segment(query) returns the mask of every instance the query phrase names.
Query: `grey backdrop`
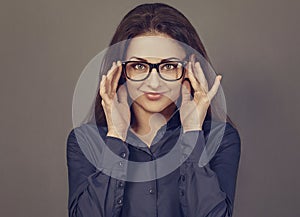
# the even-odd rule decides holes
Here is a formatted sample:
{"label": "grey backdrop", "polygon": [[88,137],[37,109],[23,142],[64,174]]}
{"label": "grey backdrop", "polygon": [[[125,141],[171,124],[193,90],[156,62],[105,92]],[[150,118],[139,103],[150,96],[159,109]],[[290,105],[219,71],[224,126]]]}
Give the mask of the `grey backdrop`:
{"label": "grey backdrop", "polygon": [[[103,2],[98,0],[25,0],[1,0],[0,11],[1,38],[0,42],[1,80],[1,141],[0,164],[1,171],[0,216],[25,217],[67,217],[67,194],[66,137],[72,128],[71,107],[73,92],[78,78],[85,65],[100,51],[106,48],[121,18],[132,8],[143,1],[118,1],[112,0]],[[299,174],[299,114],[300,108],[298,88],[300,79],[299,64],[299,15],[300,7],[299,1],[259,0],[187,1],[164,1],[174,6],[183,12],[197,29],[204,43],[217,72],[223,75],[222,84],[225,92],[229,114],[238,127],[242,141],[242,150],[235,205],[235,217],[300,217]]]}

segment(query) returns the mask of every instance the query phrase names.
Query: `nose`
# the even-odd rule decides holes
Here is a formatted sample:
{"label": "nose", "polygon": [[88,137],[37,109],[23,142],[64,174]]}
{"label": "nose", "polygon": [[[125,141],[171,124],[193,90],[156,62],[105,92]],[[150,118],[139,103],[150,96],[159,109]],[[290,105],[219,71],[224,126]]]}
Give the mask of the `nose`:
{"label": "nose", "polygon": [[147,80],[147,85],[153,89],[155,89],[159,87],[160,85],[160,78],[156,69],[154,68],[153,68]]}

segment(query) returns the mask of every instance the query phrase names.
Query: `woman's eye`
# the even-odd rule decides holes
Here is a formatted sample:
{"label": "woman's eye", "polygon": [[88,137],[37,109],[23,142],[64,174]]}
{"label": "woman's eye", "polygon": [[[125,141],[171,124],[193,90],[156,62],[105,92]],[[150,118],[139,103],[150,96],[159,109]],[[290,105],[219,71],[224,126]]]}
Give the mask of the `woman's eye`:
{"label": "woman's eye", "polygon": [[178,66],[175,64],[167,64],[163,65],[162,69],[165,70],[171,70],[176,68]]}
{"label": "woman's eye", "polygon": [[144,70],[145,68],[146,67],[142,64],[137,64],[133,65],[133,68],[137,70]]}

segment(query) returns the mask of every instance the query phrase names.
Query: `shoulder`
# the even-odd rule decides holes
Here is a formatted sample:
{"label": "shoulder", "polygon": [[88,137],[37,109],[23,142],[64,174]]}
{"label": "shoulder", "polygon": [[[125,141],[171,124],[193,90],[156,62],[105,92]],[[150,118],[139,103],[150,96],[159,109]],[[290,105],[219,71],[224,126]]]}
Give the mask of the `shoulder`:
{"label": "shoulder", "polygon": [[91,123],[86,123],[88,124],[84,124],[78,127],[73,128],[69,131],[68,135],[67,140],[68,141],[76,139],[83,139],[83,137],[90,137],[98,135],[99,136],[103,137],[106,133],[107,129],[105,127],[101,127],[95,124]]}
{"label": "shoulder", "polygon": [[68,147],[71,146],[78,146],[78,144],[90,143],[92,141],[96,142],[97,141],[102,140],[106,134],[106,130],[104,127],[100,127],[92,123],[86,123],[88,124],[84,124],[78,127],[75,127],[69,131],[66,142]]}
{"label": "shoulder", "polygon": [[232,168],[236,168],[238,165],[241,153],[241,141],[240,136],[238,131],[231,123],[227,122],[220,123],[215,124],[208,123],[213,126],[209,130],[207,125],[205,131],[206,146],[207,158],[208,163],[208,159],[212,168],[216,169],[216,166],[221,165],[225,166],[225,165],[230,167],[233,166]]}
{"label": "shoulder", "polygon": [[101,164],[102,158],[104,154],[104,150],[106,146],[104,140],[102,136],[105,135],[105,129],[101,128],[94,124],[88,124],[84,124],[78,127],[73,128],[69,133],[67,139],[67,144],[66,149],[68,162],[87,162],[87,161],[98,168]]}
{"label": "shoulder", "polygon": [[207,122],[206,120],[203,128],[206,141],[210,141],[214,140],[216,142],[220,144],[218,150],[218,152],[228,148],[233,148],[237,150],[239,153],[241,146],[241,140],[240,135],[237,128],[234,127],[231,123],[227,122],[219,122],[213,121],[208,120]]}
{"label": "shoulder", "polygon": [[233,146],[237,148],[238,149],[240,149],[241,144],[241,140],[240,135],[237,129],[228,122],[226,122],[224,133],[222,140],[222,144],[221,148],[228,148],[228,146]]}

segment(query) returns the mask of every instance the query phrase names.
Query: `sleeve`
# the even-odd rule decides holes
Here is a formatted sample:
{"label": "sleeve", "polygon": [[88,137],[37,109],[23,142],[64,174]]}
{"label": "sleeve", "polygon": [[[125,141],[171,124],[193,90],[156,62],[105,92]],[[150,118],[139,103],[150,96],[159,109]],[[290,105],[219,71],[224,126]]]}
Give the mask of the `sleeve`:
{"label": "sleeve", "polygon": [[[116,190],[117,186],[123,186],[125,182],[110,177],[97,168],[86,158],[79,145],[73,129],[70,133],[67,140],[67,160],[68,172],[69,192],[68,205],[69,217],[107,217],[114,216],[120,209],[121,204],[119,198],[122,198],[123,194],[123,190],[120,188]],[[122,141],[118,139],[110,137],[106,137],[106,142],[115,153],[119,152],[123,153],[124,149],[124,145]]]}
{"label": "sleeve", "polygon": [[199,166],[198,162],[201,154],[204,150],[205,144],[204,131],[194,131],[186,132],[183,136],[183,156],[188,149],[192,149],[191,145],[193,140],[197,142],[189,157],[184,161],[183,165],[180,169],[181,177],[179,190],[180,192],[182,209],[186,216],[195,217],[231,217],[233,214],[233,207],[237,175],[240,156],[240,138],[238,132],[227,122],[221,143],[216,153],[209,163],[204,166]]}

